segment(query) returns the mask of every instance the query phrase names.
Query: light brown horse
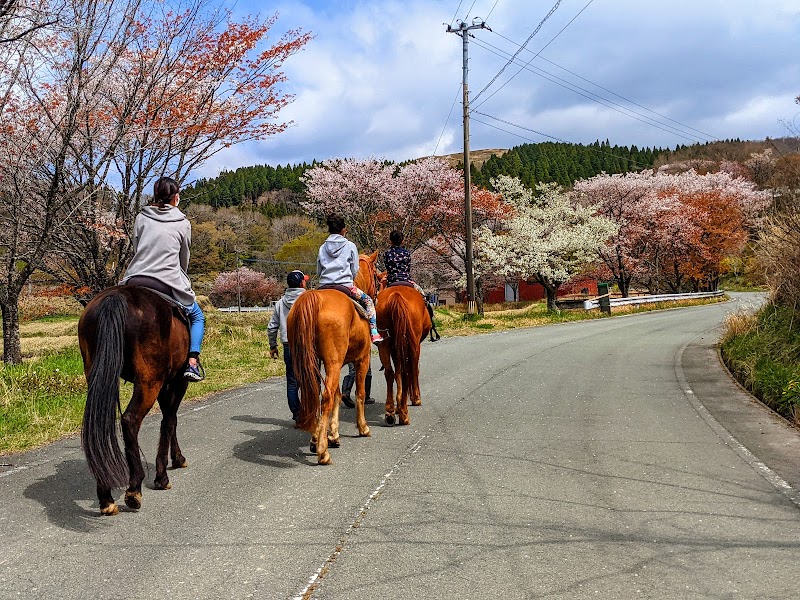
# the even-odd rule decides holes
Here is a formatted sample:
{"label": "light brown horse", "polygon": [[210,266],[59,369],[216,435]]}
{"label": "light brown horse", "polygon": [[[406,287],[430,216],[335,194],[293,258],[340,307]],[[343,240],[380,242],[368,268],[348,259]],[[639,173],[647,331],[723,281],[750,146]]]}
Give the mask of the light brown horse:
{"label": "light brown horse", "polygon": [[[112,488],[127,486],[125,502],[129,508],[140,509],[142,500],[141,488],[144,477],[138,435],[143,419],[157,400],[162,412],[161,430],[156,459],[155,489],[163,490],[171,487],[166,471],[169,453],[173,468],[187,467],[176,437],[177,411],[188,384],[183,377],[189,345],[188,323],[177,307],[146,287],[116,286],[101,292],[88,304],[79,321],[78,336],[88,388],[82,431],[82,444],[88,465],[96,480],[101,515],[115,515],[120,511],[112,495]],[[119,446],[116,429],[116,414],[120,409],[120,378],[133,383],[133,395],[120,420],[125,449],[124,456]]]}
{"label": "light brown horse", "polygon": [[[409,425],[408,404],[409,397],[413,405],[421,405],[421,397],[419,383],[419,363],[421,343],[430,332],[432,324],[424,298],[415,288],[400,285],[396,285],[384,289],[378,294],[377,311],[378,328],[385,340],[379,346],[380,359],[383,367],[387,386],[384,421],[388,425],[394,425],[396,415],[400,425]],[[397,395],[393,395],[393,383],[397,384]]]}
{"label": "light brown horse", "polygon": [[[287,332],[294,370],[300,392],[301,403],[296,426],[312,434],[311,451],[317,453],[318,464],[331,464],[328,447],[338,447],[340,443],[339,428],[339,409],[341,398],[339,382],[342,365],[353,361],[356,369],[356,425],[360,436],[371,436],[364,414],[365,380],[370,364],[371,345],[368,322],[359,314],[350,298],[336,290],[308,290],[299,296],[287,317]],[[360,255],[359,260],[359,271],[355,285],[370,295],[375,295],[375,267],[377,252],[370,256]],[[320,400],[321,363],[324,367],[325,379]]]}

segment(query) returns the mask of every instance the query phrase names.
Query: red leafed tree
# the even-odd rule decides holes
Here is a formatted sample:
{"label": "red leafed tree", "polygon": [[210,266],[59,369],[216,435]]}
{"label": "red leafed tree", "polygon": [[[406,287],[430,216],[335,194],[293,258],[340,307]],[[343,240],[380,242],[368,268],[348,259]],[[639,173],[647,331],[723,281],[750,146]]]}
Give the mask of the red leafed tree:
{"label": "red leafed tree", "polygon": [[715,289],[726,257],[740,252],[757,217],[770,202],[770,194],[756,189],[752,182],[725,171],[700,175],[693,170],[672,174],[663,168],[659,173],[646,172],[620,175],[602,175],[576,183],[575,190],[585,202],[595,207],[598,213],[608,217],[617,223],[619,230],[601,254],[606,271],[615,281],[625,296],[633,283],[642,284],[652,291],[708,288]]}
{"label": "red leafed tree", "polygon": [[273,277],[269,277],[262,273],[254,271],[246,267],[241,267],[235,271],[220,273],[214,283],[209,297],[214,304],[221,307],[236,306],[239,302],[241,306],[265,306],[272,300],[279,299],[285,287]]}

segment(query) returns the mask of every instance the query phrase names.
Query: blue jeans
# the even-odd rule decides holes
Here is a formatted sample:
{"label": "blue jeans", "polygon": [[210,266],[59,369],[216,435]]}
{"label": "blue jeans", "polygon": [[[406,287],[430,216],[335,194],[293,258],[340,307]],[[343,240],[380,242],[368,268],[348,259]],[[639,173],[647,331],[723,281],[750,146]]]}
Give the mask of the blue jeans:
{"label": "blue jeans", "polygon": [[283,356],[286,368],[287,390],[287,398],[289,407],[293,417],[296,420],[300,408],[300,404],[298,388],[298,384],[293,369],[292,359],[288,342],[283,344]]}
{"label": "blue jeans", "polygon": [[193,352],[195,356],[200,353],[201,345],[204,336],[205,328],[205,316],[196,301],[191,306],[187,307],[187,313],[190,323],[190,346],[189,350],[190,356]]}

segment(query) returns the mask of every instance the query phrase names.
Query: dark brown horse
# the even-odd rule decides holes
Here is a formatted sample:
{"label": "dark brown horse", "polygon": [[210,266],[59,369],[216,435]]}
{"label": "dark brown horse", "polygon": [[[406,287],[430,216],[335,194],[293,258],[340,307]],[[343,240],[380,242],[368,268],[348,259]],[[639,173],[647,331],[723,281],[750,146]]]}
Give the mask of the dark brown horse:
{"label": "dark brown horse", "polygon": [[[132,509],[140,509],[142,499],[141,486],[144,476],[138,440],[139,429],[145,416],[157,399],[163,415],[156,459],[155,489],[169,489],[171,485],[166,472],[168,451],[171,455],[173,467],[187,467],[176,437],[177,410],[188,386],[183,374],[188,354],[189,334],[186,320],[179,308],[147,288],[131,286],[116,286],[99,293],[88,305],[79,320],[78,335],[88,389],[82,432],[82,443],[88,465],[96,480],[101,513],[114,516],[119,510],[112,495],[112,488],[127,486],[124,503]],[[124,458],[116,435],[116,413],[121,410],[119,389],[120,377],[134,384],[133,395],[121,418],[125,452]]]}
{"label": "dark brown horse", "polygon": [[[415,288],[401,285],[396,285],[384,289],[379,293],[376,312],[378,328],[385,340],[378,346],[387,386],[387,392],[384,419],[387,425],[394,425],[396,415],[400,425],[408,425],[410,421],[408,414],[408,399],[414,405],[421,405],[421,397],[419,383],[419,363],[421,343],[430,332],[432,324],[424,298]],[[396,382],[397,394],[393,395],[393,386]]]}
{"label": "dark brown horse", "polygon": [[[351,300],[339,290],[308,290],[297,299],[287,317],[287,333],[295,374],[300,392],[301,403],[296,426],[312,434],[311,451],[317,453],[318,464],[331,464],[328,447],[338,447],[340,443],[338,415],[341,397],[339,382],[341,369],[347,362],[354,362],[356,369],[356,425],[360,436],[371,436],[364,414],[365,379],[370,363],[371,345],[368,322],[358,313]],[[375,291],[375,252],[372,256],[360,255],[359,260],[359,275],[355,284],[368,294]],[[320,398],[321,377],[320,362],[324,366],[325,376],[324,387]],[[358,283],[372,286],[366,290]]]}

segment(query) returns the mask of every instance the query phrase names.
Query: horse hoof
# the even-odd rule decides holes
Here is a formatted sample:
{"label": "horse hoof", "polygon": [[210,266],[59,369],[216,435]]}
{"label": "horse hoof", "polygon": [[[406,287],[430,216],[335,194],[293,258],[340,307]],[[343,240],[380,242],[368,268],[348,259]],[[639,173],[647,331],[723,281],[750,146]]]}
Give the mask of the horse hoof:
{"label": "horse hoof", "polygon": [[359,430],[359,436],[362,437],[371,437],[371,432],[368,426],[363,430],[364,431]]}
{"label": "horse hoof", "polygon": [[310,452],[315,454],[317,449],[316,443],[312,442],[311,441],[309,448]]}
{"label": "horse hoof", "polygon": [[126,492],[125,497],[125,502],[127,506],[131,509],[135,510],[139,510],[141,507],[142,494],[138,492],[133,493],[129,492]]}
{"label": "horse hoof", "polygon": [[318,464],[323,465],[328,465],[332,464],[331,458],[329,453],[326,451],[324,455],[320,456],[318,460]]}
{"label": "horse hoof", "polygon": [[168,490],[172,488],[172,484],[167,480],[166,482],[161,482],[157,480],[155,481],[154,482],[154,489],[159,490]]}
{"label": "horse hoof", "polygon": [[395,416],[392,414],[387,413],[384,418],[386,425],[391,426],[395,425]]}
{"label": "horse hoof", "polygon": [[119,510],[118,506],[114,503],[113,503],[101,508],[100,512],[102,516],[114,516],[118,514]]}
{"label": "horse hoof", "polygon": [[399,421],[399,425],[404,426],[406,426],[410,424],[410,419],[406,418],[407,419],[400,419]]}
{"label": "horse hoof", "polygon": [[336,438],[338,439],[328,441],[328,447],[331,448],[338,448],[341,446],[340,439]]}
{"label": "horse hoof", "polygon": [[414,406],[421,406],[421,400],[412,400],[411,404]]}
{"label": "horse hoof", "polygon": [[173,469],[186,468],[188,467],[188,461],[184,458],[180,458],[182,459],[174,459],[171,464],[171,465]]}

